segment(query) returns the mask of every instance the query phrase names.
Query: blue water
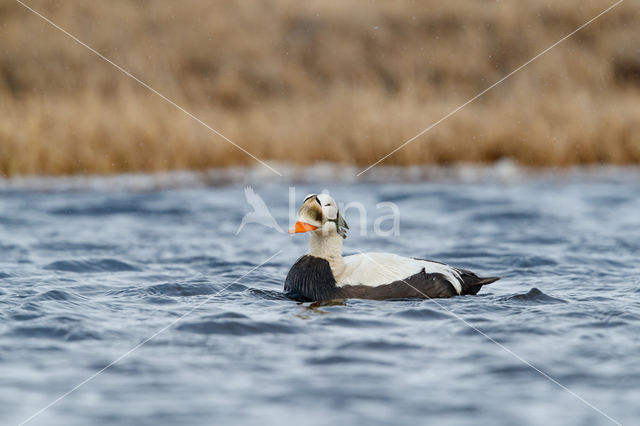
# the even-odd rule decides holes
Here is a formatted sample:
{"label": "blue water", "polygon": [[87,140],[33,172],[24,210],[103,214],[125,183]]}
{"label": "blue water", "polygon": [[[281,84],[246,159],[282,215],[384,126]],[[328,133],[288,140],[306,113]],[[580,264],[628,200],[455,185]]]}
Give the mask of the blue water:
{"label": "blue water", "polygon": [[[400,300],[383,302],[355,300],[320,305],[290,301],[280,293],[288,268],[306,249],[306,235],[289,236],[252,223],[235,235],[243,215],[249,211],[241,184],[157,189],[92,187],[71,189],[4,186],[0,193],[0,424],[19,424],[157,332],[162,332],[29,421],[30,425],[103,425],[241,424],[245,425],[406,424],[473,425],[552,424],[575,425],[610,424],[638,424],[640,417],[640,183],[635,174],[570,177],[539,174],[513,180],[440,179],[426,182],[303,183],[295,187],[298,204],[307,193],[329,188],[339,202],[361,201],[367,208],[369,231],[362,236],[356,211],[346,213],[352,232],[345,242],[345,253],[383,251],[438,260],[503,279],[473,296],[434,301]],[[289,221],[289,182],[272,181],[253,185],[284,229]],[[372,233],[374,219],[389,212],[376,207],[376,202],[395,202],[400,210],[400,236],[382,236]]]}

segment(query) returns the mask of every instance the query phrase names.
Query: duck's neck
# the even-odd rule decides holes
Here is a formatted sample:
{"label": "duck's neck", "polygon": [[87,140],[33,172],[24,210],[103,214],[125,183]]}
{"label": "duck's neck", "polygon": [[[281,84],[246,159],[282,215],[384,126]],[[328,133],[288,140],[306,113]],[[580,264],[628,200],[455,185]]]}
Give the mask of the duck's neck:
{"label": "duck's neck", "polygon": [[324,235],[320,233],[311,233],[310,236],[309,250],[308,254],[317,257],[327,260],[335,277],[339,277],[344,270],[345,266],[342,256],[342,252],[343,238],[336,233],[328,235]]}

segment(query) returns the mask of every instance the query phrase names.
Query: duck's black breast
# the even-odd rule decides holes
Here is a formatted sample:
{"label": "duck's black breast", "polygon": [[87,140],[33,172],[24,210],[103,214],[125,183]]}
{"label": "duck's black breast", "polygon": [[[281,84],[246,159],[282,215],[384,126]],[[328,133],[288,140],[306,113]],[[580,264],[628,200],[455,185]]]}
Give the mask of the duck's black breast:
{"label": "duck's black breast", "polygon": [[328,261],[324,259],[309,255],[305,255],[298,259],[292,267],[287,275],[285,282],[284,290],[287,296],[296,300],[309,301],[316,301],[336,299],[341,297],[338,293],[335,280]]}
{"label": "duck's black breast", "polygon": [[327,260],[313,256],[305,255],[296,261],[286,277],[284,289],[287,296],[296,300],[307,301],[318,301],[335,299],[352,298],[381,300],[397,298],[444,298],[454,296],[458,294],[448,279],[441,274],[433,273],[426,274],[424,269],[417,273],[404,279],[381,285],[374,286],[360,285],[351,285],[337,286],[329,264]]}

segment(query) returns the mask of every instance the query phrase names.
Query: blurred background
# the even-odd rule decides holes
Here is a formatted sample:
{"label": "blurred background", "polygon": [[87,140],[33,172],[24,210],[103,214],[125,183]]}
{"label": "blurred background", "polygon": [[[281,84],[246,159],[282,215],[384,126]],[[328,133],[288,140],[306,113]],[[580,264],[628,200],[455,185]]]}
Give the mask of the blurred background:
{"label": "blurred background", "polygon": [[[29,5],[261,159],[303,164],[326,161],[367,166],[613,4],[611,0],[570,2],[528,1],[319,1],[267,0],[250,2],[114,0],[107,2],[28,0]],[[0,175],[102,173],[196,169],[255,163],[252,159],[14,1],[0,0]],[[625,164],[640,162],[640,0],[627,0],[384,162],[395,165],[491,162],[507,157],[525,165],[542,166],[602,163]]]}

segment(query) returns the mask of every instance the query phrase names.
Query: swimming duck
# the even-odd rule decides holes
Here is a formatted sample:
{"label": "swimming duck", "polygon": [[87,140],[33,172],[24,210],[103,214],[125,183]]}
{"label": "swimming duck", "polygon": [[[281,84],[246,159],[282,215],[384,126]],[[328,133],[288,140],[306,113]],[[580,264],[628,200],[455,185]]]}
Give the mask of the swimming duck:
{"label": "swimming duck", "polygon": [[288,296],[297,300],[312,301],[353,298],[381,300],[396,298],[445,298],[461,295],[476,295],[482,286],[498,281],[498,277],[481,278],[471,271],[453,267],[434,261],[404,257],[387,253],[363,253],[342,257],[342,246],[348,227],[332,197],[325,193],[308,195],[300,208],[297,221],[288,233],[306,233],[310,236],[308,253],[297,260],[286,277],[284,289]]}

